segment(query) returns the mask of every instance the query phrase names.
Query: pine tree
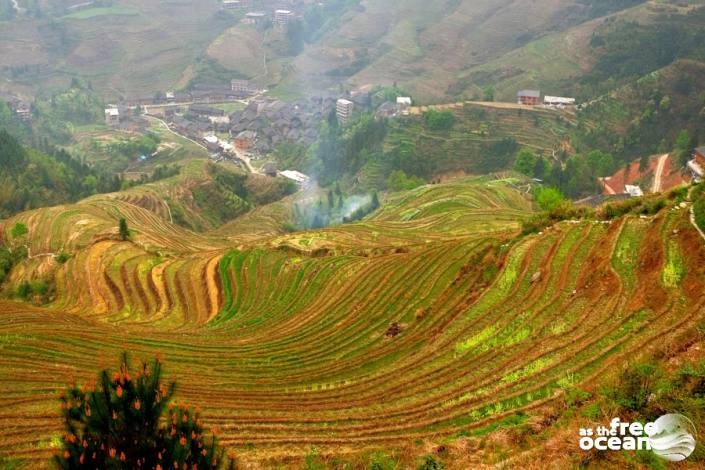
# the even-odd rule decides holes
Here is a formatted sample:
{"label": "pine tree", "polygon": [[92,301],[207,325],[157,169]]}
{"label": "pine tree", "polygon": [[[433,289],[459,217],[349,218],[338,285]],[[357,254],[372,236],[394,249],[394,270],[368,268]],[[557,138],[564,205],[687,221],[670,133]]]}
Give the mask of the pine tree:
{"label": "pine tree", "polygon": [[124,218],[120,218],[119,223],[119,232],[120,238],[124,241],[128,240],[130,237],[130,232],[128,227],[127,222]]}
{"label": "pine tree", "polygon": [[[217,469],[223,464],[223,451],[218,447],[214,428],[210,438],[206,437],[198,412],[186,406],[174,406],[171,402],[176,386],[175,382],[165,384],[161,382],[162,364],[158,357],[150,364],[143,362],[138,371],[131,372],[124,353],[119,372],[101,371],[97,384],[88,388],[70,384],[61,398],[61,406],[66,432],[63,437],[63,449],[55,454],[54,459],[60,469],[129,469],[140,468],[151,469],[184,468]],[[166,419],[161,418],[166,413]]]}

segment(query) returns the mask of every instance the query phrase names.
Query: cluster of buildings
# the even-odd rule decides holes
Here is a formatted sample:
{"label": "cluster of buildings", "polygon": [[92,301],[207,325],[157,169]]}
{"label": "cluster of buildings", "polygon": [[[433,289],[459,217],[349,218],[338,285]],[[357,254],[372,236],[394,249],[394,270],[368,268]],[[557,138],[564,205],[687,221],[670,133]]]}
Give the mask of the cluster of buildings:
{"label": "cluster of buildings", "polygon": [[10,105],[13,112],[19,119],[25,122],[28,122],[32,120],[32,111],[30,103],[20,100],[10,101]]}
{"label": "cluster of buildings", "polygon": [[[336,115],[340,123],[347,123],[350,119],[357,106],[363,109],[368,109],[371,105],[371,100],[369,95],[359,91],[351,93],[350,99],[342,98],[337,100],[336,107]],[[398,96],[394,102],[390,101],[386,101],[379,105],[374,111],[377,118],[390,118],[401,115],[407,116],[412,105],[412,97]],[[356,97],[358,102],[355,102]]]}
{"label": "cluster of buildings", "polygon": [[[517,94],[517,103],[520,104],[530,106],[537,106],[542,104],[540,90],[532,90],[529,89],[525,90],[520,90]],[[543,101],[543,106],[562,108],[570,106],[574,106],[576,102],[575,98],[564,97],[545,95]]]}
{"label": "cluster of buildings", "polygon": [[[268,21],[270,21],[275,25],[281,27],[288,25],[294,16],[294,12],[290,9],[281,8],[274,10],[271,15],[263,11],[250,11],[246,13],[243,19],[244,24],[258,25],[263,24]],[[250,0],[223,0],[222,7],[225,10],[243,10],[248,9],[252,6]],[[293,5],[299,2],[288,2]]]}
{"label": "cluster of buildings", "polygon": [[164,93],[159,92],[151,94],[130,96],[125,99],[123,104],[127,106],[157,106],[174,104],[189,104],[193,103],[207,104],[218,103],[241,100],[251,97],[261,91],[253,84],[249,80],[241,79],[234,79],[228,84],[195,84],[190,91],[168,91]]}
{"label": "cluster of buildings", "polygon": [[336,100],[331,97],[314,96],[306,99],[302,99],[292,102],[285,102],[278,100],[264,100],[252,101],[244,110],[238,111],[230,115],[230,133],[234,138],[237,146],[244,151],[265,154],[270,152],[278,145],[284,143],[300,144],[306,146],[311,145],[318,137],[320,124],[336,106]]}

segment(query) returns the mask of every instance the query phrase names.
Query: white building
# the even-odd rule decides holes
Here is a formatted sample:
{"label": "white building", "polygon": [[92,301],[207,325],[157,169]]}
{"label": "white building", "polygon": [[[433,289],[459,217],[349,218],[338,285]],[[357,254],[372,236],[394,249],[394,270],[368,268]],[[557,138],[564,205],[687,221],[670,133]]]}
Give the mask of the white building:
{"label": "white building", "polygon": [[280,26],[284,26],[288,24],[293,15],[292,11],[280,9],[275,11],[274,18],[274,23]]}
{"label": "white building", "polygon": [[409,108],[411,107],[412,103],[412,99],[409,97],[397,97],[396,103],[398,108],[402,115],[408,115],[409,113]]}
{"label": "white building", "polygon": [[351,118],[354,107],[354,103],[352,101],[345,99],[338,99],[336,105],[336,114],[338,119],[341,123],[345,123]]}
{"label": "white building", "polygon": [[105,109],[105,121],[107,125],[112,126],[116,126],[120,124],[120,116],[119,111],[117,107],[113,107]]}
{"label": "white building", "polygon": [[557,107],[566,106],[573,106],[576,102],[575,98],[562,97],[550,96],[544,96],[544,104],[548,106],[553,106]]}
{"label": "white building", "polygon": [[629,194],[632,197],[640,197],[644,195],[643,191],[642,190],[639,186],[635,185],[625,185],[625,194]]}
{"label": "white building", "polygon": [[702,181],[705,177],[705,169],[694,159],[689,161],[687,165],[692,175],[695,182],[698,183]]}
{"label": "white building", "polygon": [[280,171],[280,175],[297,183],[299,186],[304,187],[310,182],[310,177],[304,174],[297,171],[291,170],[286,170],[281,172]]}
{"label": "white building", "polygon": [[245,15],[245,17],[242,23],[247,24],[257,25],[262,23],[266,20],[267,16],[264,12],[250,12]]}
{"label": "white building", "polygon": [[243,3],[239,0],[223,0],[222,5],[223,9],[231,10],[235,10],[243,8]]}
{"label": "white building", "polygon": [[236,79],[231,79],[231,91],[236,92],[242,94],[248,94],[251,90],[250,85],[248,80]]}

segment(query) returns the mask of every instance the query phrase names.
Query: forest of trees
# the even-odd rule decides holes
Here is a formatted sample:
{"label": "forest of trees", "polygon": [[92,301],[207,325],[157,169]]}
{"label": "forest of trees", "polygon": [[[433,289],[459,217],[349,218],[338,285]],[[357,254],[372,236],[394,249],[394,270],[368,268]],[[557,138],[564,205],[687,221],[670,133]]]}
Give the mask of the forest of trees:
{"label": "forest of trees", "polygon": [[24,147],[12,135],[0,129],[0,219],[18,212],[34,208],[74,201],[99,192],[108,192],[118,190],[122,181],[116,176],[109,176],[83,164],[74,159],[66,151],[53,149],[49,154]]}

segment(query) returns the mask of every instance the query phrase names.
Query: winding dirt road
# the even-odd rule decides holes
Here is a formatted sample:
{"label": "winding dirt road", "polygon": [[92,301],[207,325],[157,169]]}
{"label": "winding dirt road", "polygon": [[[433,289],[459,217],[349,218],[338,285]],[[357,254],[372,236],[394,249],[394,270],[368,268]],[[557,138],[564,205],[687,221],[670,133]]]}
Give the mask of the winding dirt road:
{"label": "winding dirt road", "polygon": [[662,191],[662,179],[664,168],[670,154],[663,154],[659,159],[655,171],[654,178],[651,191],[653,193],[657,193]]}

